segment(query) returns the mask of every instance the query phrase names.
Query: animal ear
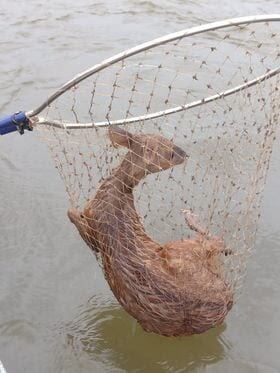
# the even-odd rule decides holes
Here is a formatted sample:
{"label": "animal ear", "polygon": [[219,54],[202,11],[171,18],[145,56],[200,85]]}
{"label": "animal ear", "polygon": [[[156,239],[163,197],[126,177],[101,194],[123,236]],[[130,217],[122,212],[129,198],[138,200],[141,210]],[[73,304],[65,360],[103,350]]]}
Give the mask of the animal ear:
{"label": "animal ear", "polygon": [[121,128],[117,125],[111,125],[109,128],[109,137],[113,145],[113,146],[117,147],[118,146],[123,146],[128,148],[132,145],[133,135],[129,132]]}

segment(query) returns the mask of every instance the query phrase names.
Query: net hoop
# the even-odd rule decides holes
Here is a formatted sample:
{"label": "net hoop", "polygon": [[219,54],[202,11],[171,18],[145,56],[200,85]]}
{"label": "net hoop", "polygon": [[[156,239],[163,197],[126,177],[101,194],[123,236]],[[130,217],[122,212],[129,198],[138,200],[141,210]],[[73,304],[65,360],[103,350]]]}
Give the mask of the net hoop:
{"label": "net hoop", "polygon": [[272,22],[280,22],[280,14],[272,14],[270,15],[263,15],[234,18],[202,25],[194,27],[170,34],[139,45],[135,47],[128,49],[105,60],[82,72],[62,86],[43,103],[37,108],[26,113],[29,118],[33,118],[34,124],[52,126],[57,128],[74,129],[83,129],[95,127],[105,127],[113,124],[120,125],[141,122],[147,120],[155,119],[164,116],[193,108],[217,100],[248,88],[264,81],[276,75],[280,72],[280,66],[254,79],[227,90],[221,92],[211,96],[194,101],[188,104],[175,107],[169,109],[130,118],[125,118],[112,121],[104,121],[92,123],[73,123],[61,122],[57,120],[48,120],[42,117],[36,117],[40,113],[59,97],[82,81],[116,63],[123,60],[140,53],[161,45],[205,32],[218,30],[234,26],[241,26],[255,23]]}

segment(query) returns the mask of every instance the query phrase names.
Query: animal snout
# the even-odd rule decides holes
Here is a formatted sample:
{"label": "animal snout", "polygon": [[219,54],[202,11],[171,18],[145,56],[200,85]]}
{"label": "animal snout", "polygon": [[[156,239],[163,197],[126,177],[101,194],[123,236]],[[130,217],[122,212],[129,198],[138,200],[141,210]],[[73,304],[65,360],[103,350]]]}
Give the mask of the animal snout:
{"label": "animal snout", "polygon": [[183,163],[188,157],[189,159],[189,155],[187,155],[185,151],[180,148],[176,146],[174,149],[174,153],[175,152],[178,164],[181,163]]}

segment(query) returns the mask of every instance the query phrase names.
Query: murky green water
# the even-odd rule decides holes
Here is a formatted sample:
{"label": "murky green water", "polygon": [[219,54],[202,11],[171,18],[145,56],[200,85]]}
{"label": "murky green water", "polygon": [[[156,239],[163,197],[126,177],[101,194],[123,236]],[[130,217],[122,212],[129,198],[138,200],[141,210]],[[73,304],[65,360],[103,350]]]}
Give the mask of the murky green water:
{"label": "murky green water", "polygon": [[[203,335],[179,339],[169,339],[144,333],[115,301],[94,258],[66,217],[68,203],[65,191],[46,148],[34,133],[21,137],[17,133],[1,138],[0,164],[1,174],[0,197],[0,358],[9,373],[40,372],[200,372],[280,372],[279,346],[280,342],[280,290],[279,271],[280,255],[279,246],[280,232],[278,214],[280,203],[278,196],[280,185],[280,155],[276,148],[265,193],[262,219],[255,251],[251,259],[247,281],[242,297],[228,318],[226,324]],[[279,1],[190,1],[176,0],[134,1],[116,0],[100,2],[85,0],[78,2],[68,1],[0,0],[1,51],[0,56],[0,113],[8,113],[20,109],[30,109],[38,104],[55,88],[81,70],[125,48],[167,33],[208,21],[234,16],[278,12]]]}

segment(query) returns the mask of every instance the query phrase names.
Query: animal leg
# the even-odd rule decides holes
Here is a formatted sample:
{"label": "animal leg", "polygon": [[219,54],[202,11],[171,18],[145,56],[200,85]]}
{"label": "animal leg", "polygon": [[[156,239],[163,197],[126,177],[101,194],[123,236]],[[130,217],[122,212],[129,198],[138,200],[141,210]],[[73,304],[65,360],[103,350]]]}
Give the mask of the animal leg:
{"label": "animal leg", "polygon": [[203,236],[211,238],[208,231],[201,227],[197,221],[197,218],[195,214],[190,210],[182,210],[183,214],[184,212],[185,220],[190,229],[198,233]]}
{"label": "animal leg", "polygon": [[195,214],[190,210],[181,210],[184,214],[185,218],[185,220],[190,229],[196,232],[200,235],[202,239],[209,241],[209,243],[211,242],[210,246],[212,250],[211,251],[224,254],[226,256],[231,255],[233,254],[232,250],[226,247],[225,246],[223,241],[221,237],[213,236],[204,228],[200,226],[201,225],[197,222],[197,218]]}

